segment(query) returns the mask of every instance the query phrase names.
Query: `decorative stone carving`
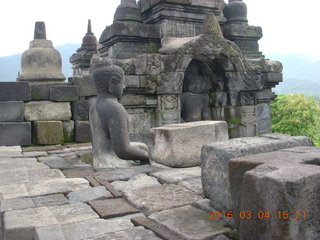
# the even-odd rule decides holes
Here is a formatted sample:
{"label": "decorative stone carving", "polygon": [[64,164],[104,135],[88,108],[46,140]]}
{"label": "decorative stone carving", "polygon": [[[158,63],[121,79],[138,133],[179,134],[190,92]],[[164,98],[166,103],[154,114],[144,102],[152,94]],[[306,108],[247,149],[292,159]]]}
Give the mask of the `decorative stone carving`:
{"label": "decorative stone carving", "polygon": [[[96,102],[91,105],[89,116],[93,142],[93,163],[95,167],[120,167],[126,165],[125,161],[120,159],[131,160],[140,160],[141,163],[145,163],[149,161],[147,146],[141,143],[130,143],[129,136],[129,126],[128,115],[123,106],[119,103],[118,99],[122,96],[124,85],[124,73],[122,69],[115,65],[111,65],[109,61],[98,60],[97,61],[96,68],[93,68],[93,78],[98,94]],[[99,66],[99,61],[102,61],[105,65]]]}

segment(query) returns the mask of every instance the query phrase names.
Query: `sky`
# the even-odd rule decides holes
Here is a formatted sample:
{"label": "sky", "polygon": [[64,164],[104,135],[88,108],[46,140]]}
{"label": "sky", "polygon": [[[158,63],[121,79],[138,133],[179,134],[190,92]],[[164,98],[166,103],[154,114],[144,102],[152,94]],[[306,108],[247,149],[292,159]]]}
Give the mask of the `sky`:
{"label": "sky", "polygon": [[[57,0],[53,1],[43,0],[7,0],[2,2],[0,12],[0,25],[1,29],[0,52],[0,56],[6,56],[22,52],[28,49],[29,43],[33,38],[34,28],[35,21],[45,21],[47,33],[47,39],[52,40],[55,47],[67,43],[80,43],[86,32],[88,19],[91,19],[93,32],[98,39],[105,27],[113,23],[113,16],[116,8],[119,4],[121,0],[92,0],[88,1],[78,0]],[[320,1],[316,0],[242,0],[248,5],[248,14],[249,24],[262,27],[264,36],[259,42],[261,51],[265,53],[298,53],[307,54],[311,56],[320,56],[320,42],[319,17]]]}

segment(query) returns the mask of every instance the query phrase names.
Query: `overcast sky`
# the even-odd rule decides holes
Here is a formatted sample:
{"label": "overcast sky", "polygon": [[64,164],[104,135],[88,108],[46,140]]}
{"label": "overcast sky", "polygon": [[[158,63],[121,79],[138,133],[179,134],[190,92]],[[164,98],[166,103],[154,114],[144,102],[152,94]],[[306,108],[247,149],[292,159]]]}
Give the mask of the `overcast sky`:
{"label": "overcast sky", "polygon": [[[47,30],[47,39],[52,40],[55,46],[62,45],[66,43],[80,43],[86,31],[87,20],[91,18],[93,31],[98,39],[106,26],[112,24],[114,11],[119,4],[121,0],[57,0],[53,1],[43,0],[7,0],[2,2],[0,16],[1,31],[0,50],[0,57],[22,52],[28,49],[29,43],[33,38],[34,24],[37,21],[45,21]],[[320,44],[319,13],[320,1],[315,0],[244,0],[248,7],[248,12],[249,24],[263,27],[264,36],[260,42],[260,50],[266,53],[302,53],[320,56]]]}

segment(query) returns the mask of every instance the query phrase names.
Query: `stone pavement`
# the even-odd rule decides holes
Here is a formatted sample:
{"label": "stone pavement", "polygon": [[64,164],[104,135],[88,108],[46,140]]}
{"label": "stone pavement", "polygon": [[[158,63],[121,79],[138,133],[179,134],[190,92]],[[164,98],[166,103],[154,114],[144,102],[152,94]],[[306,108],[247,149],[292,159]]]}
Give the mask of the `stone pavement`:
{"label": "stone pavement", "polygon": [[89,164],[91,145],[85,144],[24,148],[18,147],[0,147],[0,221],[1,234],[0,239],[13,240],[27,240],[31,239],[44,240],[133,240],[157,240],[161,239],[174,240],[222,240],[233,239],[234,233],[223,220],[209,219],[211,207],[208,199],[203,199],[200,167],[184,168],[171,168],[155,163],[147,165],[118,169],[95,169]]}

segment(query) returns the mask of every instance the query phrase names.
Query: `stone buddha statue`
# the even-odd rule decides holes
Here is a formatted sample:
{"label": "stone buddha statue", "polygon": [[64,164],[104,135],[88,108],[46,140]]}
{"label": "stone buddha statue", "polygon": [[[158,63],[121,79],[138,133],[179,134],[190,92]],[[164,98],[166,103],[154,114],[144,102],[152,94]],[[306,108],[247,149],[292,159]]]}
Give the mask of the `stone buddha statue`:
{"label": "stone buddha statue", "polygon": [[181,117],[182,121],[187,122],[191,122],[205,120],[210,120],[209,113],[209,98],[206,92],[207,88],[207,82],[204,76],[200,74],[201,70],[199,65],[195,64],[191,64],[186,73],[184,81],[184,87],[183,91],[184,91],[181,95]]}
{"label": "stone buddha statue", "polygon": [[143,143],[130,143],[129,136],[129,124],[128,115],[123,106],[119,103],[118,98],[122,97],[124,86],[124,72],[120,67],[111,64],[111,60],[101,59],[99,60],[95,60],[92,71],[94,83],[97,90],[97,97],[96,102],[91,105],[89,118],[92,135],[93,153],[93,165],[96,167],[123,167],[127,166],[126,160],[140,160],[140,164],[145,164],[149,162],[148,147]]}

